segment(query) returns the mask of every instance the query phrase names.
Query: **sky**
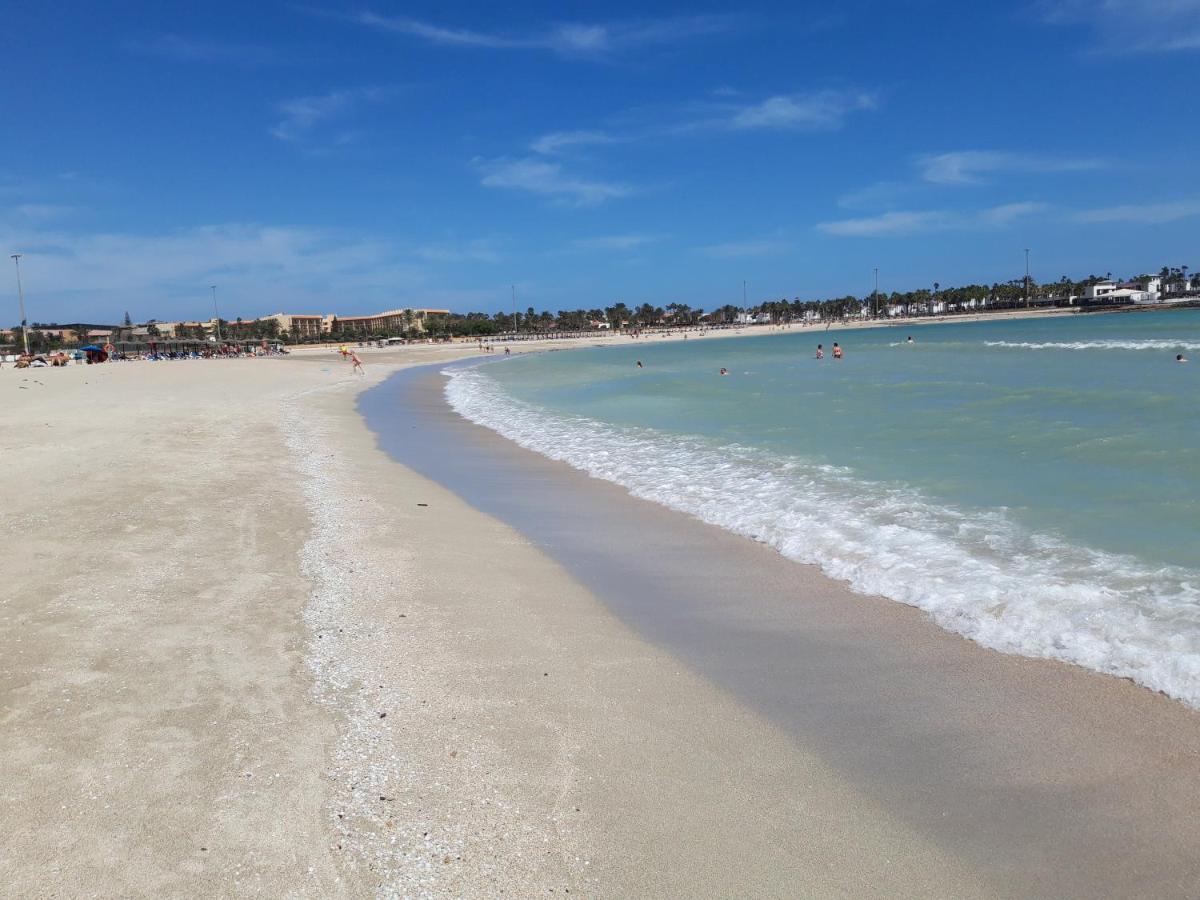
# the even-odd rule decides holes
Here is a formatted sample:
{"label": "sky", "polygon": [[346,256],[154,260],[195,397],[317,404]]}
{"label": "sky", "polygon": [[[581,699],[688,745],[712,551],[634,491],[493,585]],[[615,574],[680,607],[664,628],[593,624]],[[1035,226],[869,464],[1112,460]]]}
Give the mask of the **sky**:
{"label": "sky", "polygon": [[[212,284],[224,318],[281,312],[360,314],[407,306],[493,311],[518,306],[549,310],[679,302],[708,309],[748,300],[869,294],[877,277],[882,291],[1021,278],[1029,247],[1032,276],[1042,281],[1109,273],[1122,276],[1200,262],[1191,255],[1200,220],[1195,131],[1200,70],[1200,0],[1054,0],[985,4],[929,0],[760,4],[358,2],[46,2],[9,5],[0,42],[6,84],[0,159],[0,246],[18,254],[30,322],[200,319],[212,315]],[[18,320],[15,270],[0,279],[0,322]]]}

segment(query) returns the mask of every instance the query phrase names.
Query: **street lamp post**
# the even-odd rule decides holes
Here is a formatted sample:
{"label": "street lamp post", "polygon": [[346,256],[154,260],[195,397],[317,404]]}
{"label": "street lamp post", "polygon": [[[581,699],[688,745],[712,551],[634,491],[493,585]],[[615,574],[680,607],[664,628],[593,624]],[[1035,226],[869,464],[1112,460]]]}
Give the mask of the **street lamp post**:
{"label": "street lamp post", "polygon": [[16,268],[16,277],[17,281],[20,313],[23,342],[25,355],[29,356],[29,350],[28,331],[25,310],[23,300],[23,293],[20,275],[19,260],[22,254],[11,254]]}
{"label": "street lamp post", "polygon": [[216,293],[216,285],[211,285],[214,313],[214,327],[216,340],[218,344],[221,342],[220,323],[220,319],[217,306]]}
{"label": "street lamp post", "polygon": [[879,271],[878,267],[874,267],[874,288],[873,299],[873,315],[876,319],[878,316],[878,305],[879,285],[878,281],[879,277]]}
{"label": "street lamp post", "polygon": [[1029,258],[1030,249],[1025,247],[1025,304],[1027,308],[1030,306],[1030,281]]}

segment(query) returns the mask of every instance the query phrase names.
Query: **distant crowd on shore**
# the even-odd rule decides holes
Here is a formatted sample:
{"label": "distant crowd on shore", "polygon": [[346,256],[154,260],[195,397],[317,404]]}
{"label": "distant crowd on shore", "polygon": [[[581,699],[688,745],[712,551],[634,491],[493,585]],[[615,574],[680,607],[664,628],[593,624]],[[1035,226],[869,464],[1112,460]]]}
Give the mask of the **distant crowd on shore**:
{"label": "distant crowd on shore", "polygon": [[68,366],[73,363],[77,365],[90,365],[115,362],[142,361],[166,361],[208,359],[249,358],[285,355],[289,352],[280,345],[272,345],[265,342],[261,345],[223,344],[192,348],[164,349],[151,345],[144,350],[132,351],[119,350],[112,345],[86,347],[72,350],[60,350],[45,354],[24,353],[6,356],[0,354],[0,369],[8,362],[18,369]]}

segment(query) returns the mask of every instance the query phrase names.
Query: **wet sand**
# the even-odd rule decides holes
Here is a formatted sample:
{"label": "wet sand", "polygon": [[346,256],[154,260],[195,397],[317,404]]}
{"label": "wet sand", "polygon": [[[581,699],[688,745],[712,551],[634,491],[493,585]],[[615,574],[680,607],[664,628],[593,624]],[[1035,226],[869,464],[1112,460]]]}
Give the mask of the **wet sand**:
{"label": "wet sand", "polygon": [[1193,812],[1200,792],[1200,714],[1129,683],[1058,663],[1002,655],[940,630],[917,611],[880,598],[864,597],[759,545],[627,494],[623,489],[530,453],[449,411],[441,395],[444,377],[429,371],[403,373],[359,402],[394,457],[458,491],[478,508],[511,523],[559,561],[628,625],[755,709],[895,816],[960,860],[999,894],[1017,896],[1193,896],[1200,887],[1200,834]]}

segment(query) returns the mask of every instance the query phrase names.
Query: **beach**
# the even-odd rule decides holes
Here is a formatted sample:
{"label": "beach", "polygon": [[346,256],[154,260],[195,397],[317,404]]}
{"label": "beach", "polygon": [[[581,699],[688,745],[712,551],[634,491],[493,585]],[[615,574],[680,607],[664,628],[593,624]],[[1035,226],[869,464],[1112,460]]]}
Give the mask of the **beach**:
{"label": "beach", "polygon": [[[298,351],[287,358],[128,364],[0,372],[0,393],[9,412],[0,440],[10,479],[2,514],[9,578],[0,609],[0,705],[7,738],[0,748],[0,812],[17,827],[0,852],[0,892],[17,896],[534,896],[1038,896],[1052,883],[1058,896],[1195,894],[1198,716],[1180,704],[1129,683],[1058,663],[1002,655],[943,632],[912,608],[859,594],[764,547],[650,504],[509,444],[447,411],[436,370],[423,374],[390,436],[376,434],[358,411],[365,391],[401,369],[473,356],[472,344],[364,352],[368,377],[357,380],[334,351]],[[619,603],[621,577],[589,578],[487,506],[485,481],[500,472],[535,495],[557,485],[551,504],[568,514],[597,511],[597,534],[655,535],[668,546],[642,574],[637,597],[667,596],[660,583],[703,547],[733,571],[751,571],[768,617],[735,642],[743,656],[773,634],[807,642],[797,669],[777,658],[807,714],[789,717],[774,706],[761,675],[720,654],[720,609],[647,619]],[[454,491],[394,459],[388,439],[448,451],[434,427],[453,427],[480,467]],[[798,610],[772,605],[783,591],[804,601]],[[971,814],[981,808],[1007,811],[997,822]]]}

